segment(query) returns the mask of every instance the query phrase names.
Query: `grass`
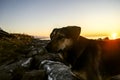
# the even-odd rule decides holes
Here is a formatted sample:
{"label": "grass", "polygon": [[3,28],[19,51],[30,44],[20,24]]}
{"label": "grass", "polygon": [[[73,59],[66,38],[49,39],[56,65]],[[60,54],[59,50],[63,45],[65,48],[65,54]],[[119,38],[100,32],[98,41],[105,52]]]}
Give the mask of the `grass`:
{"label": "grass", "polygon": [[22,55],[28,54],[27,53],[26,49],[28,49],[31,42],[32,42],[33,38],[33,37],[23,34],[11,34],[10,33],[11,37],[4,37],[0,38],[0,65],[9,61],[13,60],[17,60],[18,58],[22,58]]}

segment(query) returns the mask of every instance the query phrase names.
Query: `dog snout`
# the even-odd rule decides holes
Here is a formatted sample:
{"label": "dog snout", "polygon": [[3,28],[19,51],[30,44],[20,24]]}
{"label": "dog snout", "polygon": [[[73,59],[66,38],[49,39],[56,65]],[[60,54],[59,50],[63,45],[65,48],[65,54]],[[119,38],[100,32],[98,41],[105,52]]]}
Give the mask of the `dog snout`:
{"label": "dog snout", "polygon": [[58,50],[58,48],[56,44],[53,44],[53,42],[49,42],[51,43],[48,43],[46,47],[45,47],[47,51],[51,53],[59,51]]}
{"label": "dog snout", "polygon": [[52,42],[48,43],[46,47],[45,47],[48,52],[54,52],[54,47],[52,43],[50,43]]}

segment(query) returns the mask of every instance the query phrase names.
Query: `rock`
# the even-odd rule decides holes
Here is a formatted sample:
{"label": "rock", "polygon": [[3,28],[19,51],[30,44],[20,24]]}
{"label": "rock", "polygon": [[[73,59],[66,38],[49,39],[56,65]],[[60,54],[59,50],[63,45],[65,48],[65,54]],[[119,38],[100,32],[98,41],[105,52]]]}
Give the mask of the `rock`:
{"label": "rock", "polygon": [[114,76],[109,80],[120,80],[120,73],[119,75]]}
{"label": "rock", "polygon": [[47,80],[47,76],[44,70],[32,70],[34,71],[25,72],[25,74],[24,74],[22,79],[20,80]]}
{"label": "rock", "polygon": [[1,66],[0,67],[0,80],[21,80],[22,77],[25,72],[29,70],[30,64],[30,60],[33,58],[25,58],[27,59],[20,60],[9,64],[5,64]]}
{"label": "rock", "polygon": [[27,71],[29,70],[20,66],[17,66],[11,73],[12,79],[10,80],[21,80],[26,71]]}
{"label": "rock", "polygon": [[5,70],[0,70],[0,80],[11,80],[12,78],[11,73]]}
{"label": "rock", "polygon": [[40,65],[42,61],[47,60],[60,61],[62,61],[59,55],[57,54],[53,54],[47,53],[43,55],[37,55],[33,56],[31,61],[30,70],[37,69],[41,69],[41,66]]}
{"label": "rock", "polygon": [[41,62],[41,64],[45,70],[48,76],[48,80],[76,80],[78,79],[74,77],[70,67],[67,66],[60,62],[48,60],[45,60]]}
{"label": "rock", "polygon": [[22,67],[29,68],[30,67],[32,58],[31,57],[29,58],[25,61],[22,63],[21,64]]}
{"label": "rock", "polygon": [[47,53],[46,49],[43,47],[36,47],[32,46],[31,49],[31,50],[27,55],[27,57],[31,57],[37,55],[41,55],[41,56]]}

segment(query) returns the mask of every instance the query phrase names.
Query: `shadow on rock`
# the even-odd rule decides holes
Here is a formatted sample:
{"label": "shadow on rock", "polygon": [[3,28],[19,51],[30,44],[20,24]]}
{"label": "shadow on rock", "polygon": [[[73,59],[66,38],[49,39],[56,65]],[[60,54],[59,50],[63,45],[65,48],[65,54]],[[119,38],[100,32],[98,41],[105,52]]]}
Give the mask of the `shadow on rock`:
{"label": "shadow on rock", "polygon": [[22,79],[20,80],[47,80],[47,76],[44,70],[32,70],[34,71],[25,72],[25,74],[24,74]]}

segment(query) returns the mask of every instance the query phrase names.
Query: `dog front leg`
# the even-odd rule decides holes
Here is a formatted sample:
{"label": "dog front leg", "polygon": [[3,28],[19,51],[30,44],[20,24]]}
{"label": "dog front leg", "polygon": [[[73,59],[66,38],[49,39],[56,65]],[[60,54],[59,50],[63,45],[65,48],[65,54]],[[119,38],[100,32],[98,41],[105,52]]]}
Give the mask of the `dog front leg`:
{"label": "dog front leg", "polygon": [[98,53],[90,52],[89,52],[87,58],[88,56],[88,63],[86,65],[86,72],[87,80],[102,80],[102,76],[101,78],[99,63],[100,65],[100,57],[101,59],[100,55],[99,51]]}

